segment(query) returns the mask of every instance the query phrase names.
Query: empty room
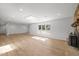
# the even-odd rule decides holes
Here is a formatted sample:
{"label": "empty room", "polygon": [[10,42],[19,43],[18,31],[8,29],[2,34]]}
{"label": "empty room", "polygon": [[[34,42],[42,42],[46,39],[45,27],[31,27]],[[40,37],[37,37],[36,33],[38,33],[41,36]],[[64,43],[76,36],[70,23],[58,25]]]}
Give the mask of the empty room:
{"label": "empty room", "polygon": [[0,3],[0,56],[78,56],[79,54],[79,4],[77,3]]}

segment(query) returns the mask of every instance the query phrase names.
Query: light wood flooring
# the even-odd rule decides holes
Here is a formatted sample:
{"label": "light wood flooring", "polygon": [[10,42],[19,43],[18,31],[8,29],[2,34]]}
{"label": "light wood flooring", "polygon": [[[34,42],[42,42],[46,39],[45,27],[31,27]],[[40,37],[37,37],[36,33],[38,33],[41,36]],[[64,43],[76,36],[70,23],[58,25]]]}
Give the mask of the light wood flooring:
{"label": "light wood flooring", "polygon": [[4,35],[0,35],[0,56],[78,56],[79,54],[79,50],[68,45],[66,41],[62,40],[52,39],[46,39],[45,41],[41,40],[38,40],[33,38],[34,36],[33,35],[25,34],[18,34],[16,35],[10,35],[8,36]]}

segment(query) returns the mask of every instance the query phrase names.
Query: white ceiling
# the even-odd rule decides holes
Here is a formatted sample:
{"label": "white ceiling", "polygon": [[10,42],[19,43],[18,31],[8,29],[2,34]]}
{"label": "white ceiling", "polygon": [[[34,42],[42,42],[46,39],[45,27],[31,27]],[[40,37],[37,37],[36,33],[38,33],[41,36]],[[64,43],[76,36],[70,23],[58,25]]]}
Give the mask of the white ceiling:
{"label": "white ceiling", "polygon": [[77,5],[78,4],[72,3],[62,3],[64,4],[60,3],[61,4],[55,3],[3,3],[1,4],[0,2],[0,20],[2,20],[6,22],[9,21],[10,22],[25,23],[34,23],[46,21],[51,20],[53,20],[66,17],[72,17],[74,14],[75,9]]}

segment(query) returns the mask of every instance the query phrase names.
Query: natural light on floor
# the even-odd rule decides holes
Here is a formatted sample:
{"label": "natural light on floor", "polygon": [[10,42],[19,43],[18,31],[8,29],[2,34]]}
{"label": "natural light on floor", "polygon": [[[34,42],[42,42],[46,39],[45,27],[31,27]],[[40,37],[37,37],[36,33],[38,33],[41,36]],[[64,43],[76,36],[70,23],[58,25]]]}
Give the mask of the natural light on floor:
{"label": "natural light on floor", "polygon": [[45,41],[49,39],[47,38],[36,36],[31,37],[34,39]]}
{"label": "natural light on floor", "polygon": [[1,46],[0,49],[0,54],[4,54],[5,53],[13,50],[17,48],[12,44],[7,44],[9,45]]}

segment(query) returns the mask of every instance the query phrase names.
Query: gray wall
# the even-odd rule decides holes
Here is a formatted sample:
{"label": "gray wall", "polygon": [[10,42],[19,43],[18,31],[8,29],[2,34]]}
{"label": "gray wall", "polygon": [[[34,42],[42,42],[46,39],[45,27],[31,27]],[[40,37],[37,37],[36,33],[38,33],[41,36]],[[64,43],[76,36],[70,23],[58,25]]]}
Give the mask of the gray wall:
{"label": "gray wall", "polygon": [[28,31],[28,25],[16,24],[7,24],[6,27],[6,33],[7,35],[12,34],[25,33],[29,32]]}
{"label": "gray wall", "polygon": [[[59,19],[46,22],[39,23],[33,24],[30,25],[29,33],[35,35],[46,37],[58,39],[62,40],[66,40],[67,36],[68,38],[69,33],[73,31],[72,26],[71,28],[71,23],[72,25],[73,21],[72,17],[66,17],[68,18]],[[45,31],[39,30],[38,29],[38,25],[40,25],[41,24],[50,24],[51,26],[51,30],[46,31],[45,29]]]}
{"label": "gray wall", "polygon": [[23,33],[27,33],[28,31],[28,24],[24,24],[12,23],[7,23],[0,21],[0,34],[7,34],[5,35],[14,34]]}
{"label": "gray wall", "polygon": [[5,34],[5,24],[6,26],[5,22],[2,21],[0,17],[0,34]]}
{"label": "gray wall", "polygon": [[0,34],[5,34],[6,33],[5,29],[5,25],[0,25]]}

